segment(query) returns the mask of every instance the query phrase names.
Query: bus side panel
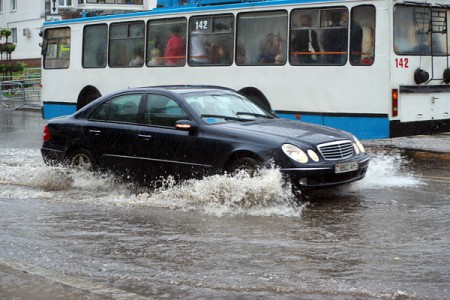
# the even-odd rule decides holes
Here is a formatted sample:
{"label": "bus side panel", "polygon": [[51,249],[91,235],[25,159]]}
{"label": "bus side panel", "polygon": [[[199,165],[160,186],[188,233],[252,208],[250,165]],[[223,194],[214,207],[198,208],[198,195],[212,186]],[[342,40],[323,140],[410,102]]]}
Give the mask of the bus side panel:
{"label": "bus side panel", "polygon": [[310,115],[303,113],[301,114],[279,113],[278,116],[284,118],[295,120],[300,120],[304,122],[317,124],[336,128],[348,131],[352,133],[360,139],[367,139],[388,138],[390,135],[390,125],[388,116],[351,116],[353,115],[343,116],[317,115]]}
{"label": "bus side panel", "polygon": [[76,110],[76,104],[74,103],[65,103],[49,102],[45,102],[44,101],[42,110],[43,112],[43,118],[45,119],[49,119],[65,115],[69,115],[74,113]]}

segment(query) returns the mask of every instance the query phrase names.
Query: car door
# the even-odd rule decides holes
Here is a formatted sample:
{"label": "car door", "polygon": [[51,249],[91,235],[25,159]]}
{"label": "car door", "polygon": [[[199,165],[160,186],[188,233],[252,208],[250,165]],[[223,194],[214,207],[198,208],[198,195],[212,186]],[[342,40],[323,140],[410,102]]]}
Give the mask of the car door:
{"label": "car door", "polygon": [[127,172],[133,169],[136,162],[136,142],[138,130],[138,114],[141,101],[143,97],[143,93],[130,93],[116,96],[99,106],[88,119],[88,123],[85,127],[85,135],[88,139],[92,148],[93,152],[101,167]]}
{"label": "car door", "polygon": [[161,94],[148,94],[144,107],[142,124],[139,128],[138,138],[139,154],[143,161],[141,165],[144,176],[151,178],[155,178],[161,176],[173,175],[176,177],[191,177],[203,173],[209,166],[202,163],[201,156],[197,147],[199,140],[198,131],[188,131],[176,129],[175,124],[178,120],[191,120],[190,116],[181,106],[177,100]]}

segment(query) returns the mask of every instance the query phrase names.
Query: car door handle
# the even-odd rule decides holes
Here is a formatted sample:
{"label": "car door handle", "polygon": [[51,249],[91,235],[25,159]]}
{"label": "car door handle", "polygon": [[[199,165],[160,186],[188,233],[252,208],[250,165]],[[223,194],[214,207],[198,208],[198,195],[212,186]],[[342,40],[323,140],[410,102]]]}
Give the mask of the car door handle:
{"label": "car door handle", "polygon": [[90,133],[94,133],[97,134],[101,133],[101,130],[94,130],[93,129],[89,130]]}
{"label": "car door handle", "polygon": [[151,135],[139,134],[138,135],[139,137],[146,138],[152,138],[152,136]]}

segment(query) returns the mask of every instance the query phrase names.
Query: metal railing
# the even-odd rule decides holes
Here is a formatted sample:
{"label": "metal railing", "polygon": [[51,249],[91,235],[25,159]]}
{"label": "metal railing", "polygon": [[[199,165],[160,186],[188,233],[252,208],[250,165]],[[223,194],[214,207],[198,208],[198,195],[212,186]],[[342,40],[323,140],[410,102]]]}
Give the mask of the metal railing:
{"label": "metal railing", "polygon": [[39,108],[42,106],[41,97],[41,75],[39,68],[34,69],[27,69],[22,76],[4,77],[0,77],[0,106],[12,110],[14,110],[25,107],[32,108]]}

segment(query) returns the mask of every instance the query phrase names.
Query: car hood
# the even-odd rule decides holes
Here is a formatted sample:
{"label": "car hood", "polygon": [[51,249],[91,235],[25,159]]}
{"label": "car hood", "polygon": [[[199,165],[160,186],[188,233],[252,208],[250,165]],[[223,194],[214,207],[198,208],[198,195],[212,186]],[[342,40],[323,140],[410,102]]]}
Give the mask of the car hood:
{"label": "car hood", "polygon": [[246,133],[254,137],[259,136],[276,140],[281,143],[289,142],[290,143],[314,145],[338,140],[353,139],[350,133],[340,130],[324,126],[297,121],[293,121],[284,119],[270,119],[268,120],[260,120],[248,122],[232,122],[217,124],[216,125],[220,125],[222,128],[242,133]]}

